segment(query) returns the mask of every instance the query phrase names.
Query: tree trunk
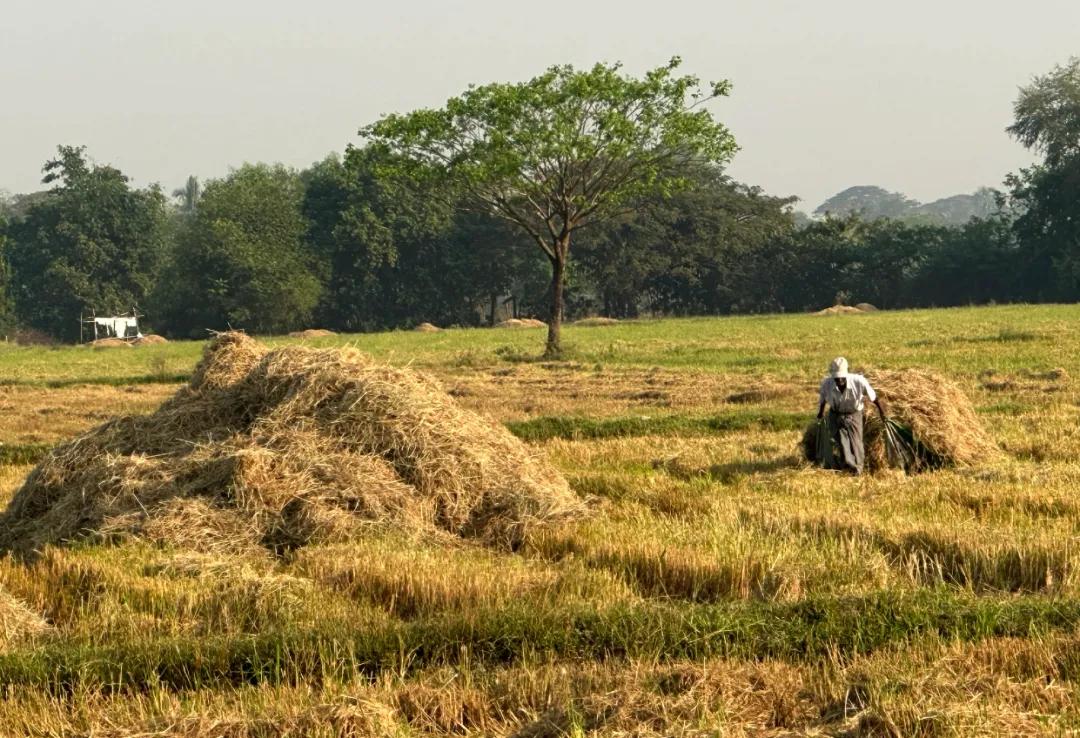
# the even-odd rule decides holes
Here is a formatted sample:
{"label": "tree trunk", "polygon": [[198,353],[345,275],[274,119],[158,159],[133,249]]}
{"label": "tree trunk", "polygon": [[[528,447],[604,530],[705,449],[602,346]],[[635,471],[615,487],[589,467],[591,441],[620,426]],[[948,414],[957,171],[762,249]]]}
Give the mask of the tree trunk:
{"label": "tree trunk", "polygon": [[562,244],[555,244],[555,257],[552,261],[552,280],[551,289],[552,299],[547,341],[544,356],[548,358],[558,358],[561,353],[561,326],[563,318],[564,300],[564,281],[567,249]]}
{"label": "tree trunk", "polygon": [[496,315],[498,304],[498,297],[497,293],[491,293],[490,312],[490,326],[494,327],[496,324]]}

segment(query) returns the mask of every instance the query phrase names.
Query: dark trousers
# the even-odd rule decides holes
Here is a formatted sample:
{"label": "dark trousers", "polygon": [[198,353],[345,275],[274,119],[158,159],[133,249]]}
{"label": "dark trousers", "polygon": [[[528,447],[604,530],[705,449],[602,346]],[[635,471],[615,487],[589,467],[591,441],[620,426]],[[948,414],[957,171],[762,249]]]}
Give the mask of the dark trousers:
{"label": "dark trousers", "polygon": [[863,428],[864,415],[862,411],[850,413],[841,413],[830,409],[828,424],[834,450],[832,468],[851,471],[857,474],[861,474],[863,470],[865,455]]}

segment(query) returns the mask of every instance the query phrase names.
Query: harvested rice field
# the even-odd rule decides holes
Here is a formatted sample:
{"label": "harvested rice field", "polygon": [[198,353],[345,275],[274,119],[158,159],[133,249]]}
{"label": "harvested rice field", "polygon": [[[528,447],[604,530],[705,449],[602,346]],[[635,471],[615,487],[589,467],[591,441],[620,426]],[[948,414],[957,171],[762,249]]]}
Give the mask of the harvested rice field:
{"label": "harvested rice field", "polygon": [[[541,362],[542,332],[472,329],[159,344],[123,351],[0,347],[0,546],[0,736],[174,736],[181,738],[320,736],[1034,736],[1080,734],[1080,306],[1009,306],[935,311],[643,321],[565,327],[565,360]],[[887,468],[859,479],[808,465],[801,444],[829,360],[841,353],[870,377],[945,377],[974,410],[958,416],[993,447],[963,463],[909,475]]]}

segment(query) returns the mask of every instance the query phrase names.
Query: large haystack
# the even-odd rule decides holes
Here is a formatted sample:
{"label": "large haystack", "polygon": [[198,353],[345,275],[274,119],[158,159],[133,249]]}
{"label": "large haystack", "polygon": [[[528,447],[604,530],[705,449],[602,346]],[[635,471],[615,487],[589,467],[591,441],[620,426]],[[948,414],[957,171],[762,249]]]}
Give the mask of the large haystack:
{"label": "large haystack", "polygon": [[416,530],[440,531],[513,546],[532,525],[578,513],[582,506],[561,476],[501,426],[459,406],[434,380],[409,370],[380,365],[354,350],[290,346],[269,350],[243,334],[226,333],[211,341],[189,384],[151,415],[119,417],[56,449],[33,471],[0,520],[0,548],[24,552],[87,534],[134,535],[205,549],[262,545],[277,550],[316,540],[351,538],[376,523],[404,524]]}
{"label": "large haystack", "polygon": [[[946,466],[964,466],[986,461],[997,454],[997,447],[984,430],[970,401],[959,387],[937,374],[919,370],[868,372],[867,377],[877,392],[889,418],[909,430],[914,442],[915,471]],[[866,448],[866,465],[871,472],[890,467],[886,448],[884,428],[876,409],[867,407],[864,432]],[[805,432],[800,446],[807,460],[813,461],[816,454],[817,423],[812,423]]]}

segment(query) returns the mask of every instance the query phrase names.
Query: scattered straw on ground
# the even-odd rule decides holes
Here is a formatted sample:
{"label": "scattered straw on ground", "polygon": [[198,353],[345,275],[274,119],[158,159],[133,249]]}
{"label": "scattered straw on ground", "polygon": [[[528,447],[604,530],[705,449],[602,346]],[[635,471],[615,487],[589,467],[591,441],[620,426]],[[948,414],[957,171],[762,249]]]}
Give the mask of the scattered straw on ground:
{"label": "scattered straw on ground", "polygon": [[[867,378],[875,389],[889,417],[910,429],[916,442],[916,460],[921,468],[973,465],[993,458],[998,453],[998,449],[983,427],[970,401],[960,388],[940,375],[920,370],[868,372]],[[864,431],[867,467],[871,472],[889,467],[884,438],[884,427],[876,409],[867,407]],[[804,457],[812,462],[816,455],[817,424],[813,423],[805,430],[801,445]]]}
{"label": "scattered straw on ground", "polygon": [[529,318],[522,319],[512,318],[496,324],[496,328],[509,328],[513,329],[526,328],[546,328],[547,324],[541,320]]}
{"label": "scattered straw on ground", "polygon": [[0,651],[20,642],[41,635],[51,629],[42,617],[31,610],[23,603],[2,589],[0,589]]}
{"label": "scattered straw on ground", "polygon": [[130,348],[131,344],[123,339],[117,338],[105,338],[103,339],[97,339],[90,344],[94,349],[115,348]]}
{"label": "scattered straw on ground", "polygon": [[377,523],[403,525],[415,530],[477,538],[494,544],[515,546],[531,526],[579,513],[583,507],[562,476],[498,423],[460,407],[433,379],[413,371],[380,365],[355,350],[289,346],[270,350],[243,334],[225,333],[209,343],[190,383],[151,415],[119,417],[56,449],[32,472],[0,519],[0,549],[29,552],[45,544],[71,540],[91,532],[115,536],[133,535],[204,550],[261,545],[278,551],[316,540],[342,540],[359,535]]}
{"label": "scattered straw on ground", "polygon": [[427,333],[438,332],[442,329],[429,322],[425,322],[417,325],[414,329],[414,331],[419,332],[423,332]]}
{"label": "scattered straw on ground", "polygon": [[615,325],[621,322],[617,319],[608,317],[597,317],[590,317],[581,319],[575,322],[575,325],[586,327],[598,327]]}
{"label": "scattered straw on ground", "polygon": [[734,404],[752,404],[773,401],[793,394],[794,387],[784,384],[760,383],[755,387],[743,391],[731,394],[726,397],[726,402]]}
{"label": "scattered straw on ground", "polygon": [[306,329],[306,330],[290,332],[288,336],[292,338],[310,339],[326,337],[336,335],[334,331],[323,329]]}

